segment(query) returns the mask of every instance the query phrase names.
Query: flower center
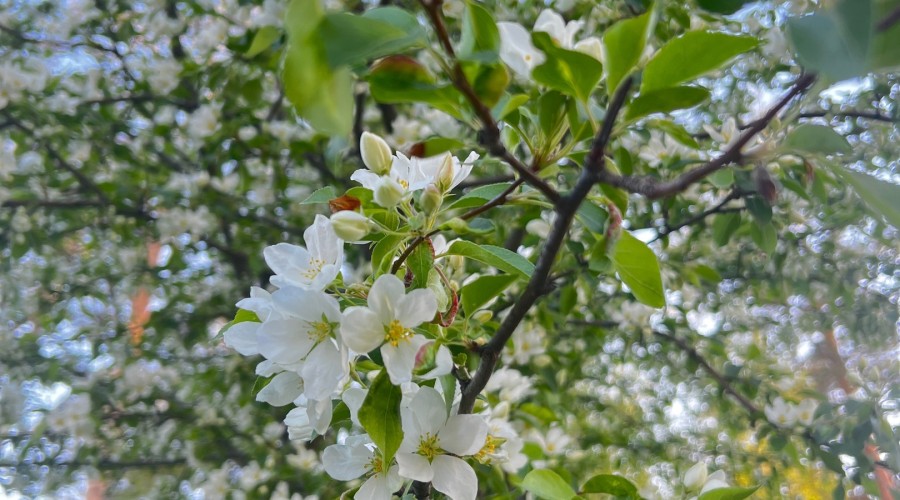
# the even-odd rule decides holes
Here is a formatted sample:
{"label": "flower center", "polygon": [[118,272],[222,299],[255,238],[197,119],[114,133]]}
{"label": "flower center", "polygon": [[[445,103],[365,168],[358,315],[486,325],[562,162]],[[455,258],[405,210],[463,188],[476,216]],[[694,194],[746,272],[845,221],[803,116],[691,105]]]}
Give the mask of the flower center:
{"label": "flower center", "polygon": [[481,450],[473,457],[481,463],[488,464],[491,460],[491,456],[495,453],[497,445],[500,444],[500,440],[496,439],[492,435],[488,435],[486,439],[485,443]]}
{"label": "flower center", "polygon": [[389,325],[385,326],[385,342],[390,343],[393,347],[397,347],[401,340],[409,341],[409,340],[412,335],[411,331],[400,324],[399,320],[393,320]]}
{"label": "flower center", "polygon": [[409,183],[407,180],[401,179],[398,182],[403,188],[408,190],[409,188]]}
{"label": "flower center", "polygon": [[311,328],[308,332],[309,338],[315,340],[317,343],[329,338],[334,328],[334,324],[330,323],[324,318],[320,321],[314,322],[310,324]]}
{"label": "flower center", "polygon": [[442,454],[442,450],[440,449],[438,436],[427,433],[420,437],[420,443],[417,450],[417,453],[428,459],[430,463],[436,456]]}
{"label": "flower center", "polygon": [[384,466],[382,458],[378,456],[373,456],[370,460],[366,465],[369,475],[375,475],[380,474],[384,472]]}
{"label": "flower center", "polygon": [[320,272],[322,268],[325,264],[324,260],[316,258],[311,258],[309,262],[308,268],[302,272],[302,276],[310,280],[314,279]]}

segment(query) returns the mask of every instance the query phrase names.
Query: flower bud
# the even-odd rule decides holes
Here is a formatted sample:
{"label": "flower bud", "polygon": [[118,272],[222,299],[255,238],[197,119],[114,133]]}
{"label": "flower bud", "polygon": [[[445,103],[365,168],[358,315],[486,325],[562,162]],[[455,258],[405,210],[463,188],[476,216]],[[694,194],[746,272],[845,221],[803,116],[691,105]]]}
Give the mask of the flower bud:
{"label": "flower bud", "polygon": [[493,312],[489,310],[484,309],[478,311],[472,315],[472,319],[479,323],[485,323],[489,321],[493,318]]}
{"label": "flower bud", "polygon": [[330,218],[334,232],[341,239],[348,242],[357,242],[361,240],[370,232],[371,222],[364,216],[354,211],[344,210],[333,214]]}
{"label": "flower bud", "polygon": [[377,174],[382,175],[387,174],[390,170],[392,162],[392,153],[388,144],[380,137],[369,132],[363,132],[360,139],[360,154],[365,165],[372,171]]}
{"label": "flower bud", "polygon": [[707,477],[707,468],[704,462],[699,462],[685,472],[683,480],[683,485],[687,491],[694,491],[699,489],[706,483]]}
{"label": "flower bud", "polygon": [[402,200],[404,193],[403,187],[396,181],[388,177],[382,177],[378,182],[374,191],[374,199],[377,204],[385,208],[390,208],[395,206]]}
{"label": "flower bud", "polygon": [[437,185],[441,192],[446,192],[451,189],[455,173],[454,170],[454,159],[450,153],[445,153],[441,160],[441,164],[438,170],[438,173],[435,180]]}
{"label": "flower bud", "polygon": [[441,207],[443,200],[443,196],[437,187],[433,184],[429,184],[424,190],[420,198],[420,203],[423,210],[430,215],[436,213]]}

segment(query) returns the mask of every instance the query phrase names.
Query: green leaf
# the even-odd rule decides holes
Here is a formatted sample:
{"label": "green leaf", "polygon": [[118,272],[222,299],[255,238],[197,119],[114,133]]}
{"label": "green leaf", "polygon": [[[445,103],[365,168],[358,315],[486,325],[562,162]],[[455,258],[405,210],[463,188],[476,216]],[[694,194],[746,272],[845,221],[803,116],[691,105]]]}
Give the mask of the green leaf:
{"label": "green leaf", "polygon": [[698,5],[703,9],[712,12],[722,14],[732,14],[741,8],[745,4],[755,0],[697,0]]}
{"label": "green leaf", "polygon": [[699,496],[698,500],[742,500],[752,495],[760,486],[750,488],[730,487],[713,489]]}
{"label": "green leaf", "polygon": [[581,489],[581,493],[606,493],[617,497],[632,498],[640,498],[637,487],[625,478],[617,475],[607,474],[601,474],[593,477],[588,480]]}
{"label": "green leaf", "polygon": [[525,477],[522,483],[522,488],[540,498],[546,500],[570,500],[577,495],[569,484],[553,471],[548,469],[540,469],[529,472]]}
{"label": "green leaf", "polygon": [[513,274],[525,279],[529,278],[533,272],[534,266],[532,263],[520,255],[504,248],[490,245],[478,245],[468,241],[460,240],[453,243],[446,253],[449,255],[460,255],[483,263],[494,267],[509,274]]}
{"label": "green leaf", "polygon": [[514,95],[506,95],[502,97],[492,111],[492,114],[496,120],[500,121],[508,115],[517,109],[529,100],[529,96],[525,94],[518,94]]}
{"label": "green leaf", "polygon": [[532,76],[536,82],[574,97],[580,101],[585,102],[599,82],[602,75],[602,64],[592,57],[583,53],[560,48],[552,40],[549,34],[542,32],[533,32],[532,36],[533,44],[547,55],[547,61],[532,70]]}
{"label": "green leaf", "polygon": [[587,200],[579,206],[576,216],[580,222],[592,232],[598,234],[603,234],[608,218],[607,212],[591,201]]}
{"label": "green leaf", "polygon": [[830,127],[821,125],[803,124],[795,128],[788,134],[782,146],[785,150],[803,153],[840,154],[848,153],[852,152],[852,148],[845,138]]}
{"label": "green leaf", "polygon": [[831,167],[839,177],[852,186],[856,192],[875,215],[883,217],[887,222],[896,228],[900,228],[900,185],[894,184],[888,181],[878,179],[870,175],[835,165]]}
{"label": "green leaf", "polygon": [[724,213],[716,215],[713,221],[712,229],[713,239],[718,246],[723,246],[727,244],[734,233],[741,225],[741,217],[739,213]]}
{"label": "green leaf", "polygon": [[463,19],[462,34],[457,57],[462,60],[485,62],[489,63],[497,61],[499,57],[500,38],[499,31],[491,13],[486,9],[474,1],[468,1],[466,5],[466,13]]}
{"label": "green leaf", "polygon": [[324,45],[328,62],[333,69],[345,65],[356,65],[383,56],[392,55],[418,47],[424,46],[426,40],[424,31],[412,15],[396,7],[384,7],[373,9],[362,16],[353,15],[348,13],[333,13],[326,15],[319,28],[319,35]]}
{"label": "green leaf", "polygon": [[510,81],[510,75],[504,64],[499,63],[495,64],[476,64],[477,69],[469,79],[472,83],[472,87],[476,94],[486,106],[491,107],[498,103],[502,96]]}
{"label": "green leaf", "polygon": [[223,334],[234,325],[245,322],[261,322],[261,321],[257,314],[251,311],[242,309],[238,309],[236,313],[235,318],[231,321],[225,324],[220,330],[217,335],[221,335]]}
{"label": "green leaf", "polygon": [[382,452],[384,463],[390,463],[402,440],[403,434],[400,413],[400,403],[402,396],[400,387],[392,385],[386,370],[382,370],[369,387],[368,393],[358,413],[358,418],[360,423],[375,444]]}
{"label": "green leaf", "polygon": [[440,85],[436,84],[434,77],[420,64],[414,59],[404,56],[391,56],[381,60],[372,67],[367,77],[370,87],[370,91],[374,99],[383,103],[406,103],[423,102],[459,118],[459,95],[450,85]]}
{"label": "green leaf", "polygon": [[506,275],[491,275],[483,276],[462,287],[460,295],[462,307],[468,317],[492,299],[500,294],[512,283],[518,278],[514,275],[508,274]]}
{"label": "green leaf", "polygon": [[777,233],[774,227],[771,223],[759,223],[751,225],[750,232],[751,237],[760,249],[769,254],[773,253],[776,249],[778,237]]}
{"label": "green leaf", "polygon": [[285,86],[285,94],[301,116],[307,120],[317,131],[336,136],[348,135],[351,129],[353,116],[352,73],[347,67],[331,71],[326,62],[321,40],[314,37],[299,39],[292,36],[289,40],[289,45],[284,63],[283,81]]}
{"label": "green leaf", "polygon": [[796,53],[798,61],[805,67],[836,81],[867,74],[869,66],[869,49],[872,36],[872,8],[870,0],[839,0],[832,9],[799,18],[792,18],[787,20],[788,36]]}
{"label": "green leaf", "polygon": [[388,234],[381,238],[375,245],[372,250],[372,254],[371,261],[374,274],[379,275],[387,272],[393,262],[396,251],[399,244],[405,237],[401,235],[394,235]]}
{"label": "green leaf", "polygon": [[298,204],[302,205],[315,204],[327,203],[331,200],[338,197],[336,188],[332,186],[326,186],[315,191]]}
{"label": "green leaf", "polygon": [[702,87],[680,86],[655,91],[643,94],[633,100],[629,105],[625,114],[625,119],[629,121],[654,113],[665,113],[681,109],[687,109],[695,106],[708,99],[711,93]]}
{"label": "green leaf", "polygon": [[[883,71],[895,69],[900,67],[900,53],[897,49],[900,44],[900,23],[894,23],[892,26],[885,30],[875,33],[870,46],[870,69]],[[876,0],[874,6],[874,12],[873,19],[877,20],[881,20],[885,19],[900,6],[896,0]]]}
{"label": "green leaf", "polygon": [[451,204],[450,209],[470,208],[480,206],[494,198],[510,187],[511,183],[498,183],[478,187],[471,190]]}
{"label": "green leaf", "polygon": [[246,57],[251,58],[261,53],[267,49],[276,41],[281,37],[282,32],[280,29],[273,26],[263,26],[254,36],[250,46],[245,53]]}
{"label": "green leaf", "polygon": [[614,268],[624,282],[631,290],[637,300],[652,307],[665,307],[665,296],[657,257],[647,245],[626,231],[622,231],[611,256]]}
{"label": "green leaf", "polygon": [[428,284],[428,277],[434,262],[434,257],[431,249],[428,244],[423,243],[416,246],[407,259],[407,263],[413,275],[412,288],[426,288]]}
{"label": "green leaf", "polygon": [[730,35],[716,32],[693,31],[667,42],[648,63],[643,73],[641,92],[648,93],[652,91],[671,87],[696,78],[720,67],[736,56],[753,48],[759,43],[754,37]]}
{"label": "green leaf", "polygon": [[655,15],[652,9],[642,15],[615,23],[604,33],[603,40],[606,55],[605,68],[607,79],[607,87],[609,95],[613,94],[621,81],[635,66],[639,61],[645,47],[648,36],[652,29],[652,19]]}
{"label": "green leaf", "polygon": [[291,0],[285,12],[285,28],[290,38],[295,39],[304,39],[310,36],[318,26],[324,16],[324,12],[321,0]]}

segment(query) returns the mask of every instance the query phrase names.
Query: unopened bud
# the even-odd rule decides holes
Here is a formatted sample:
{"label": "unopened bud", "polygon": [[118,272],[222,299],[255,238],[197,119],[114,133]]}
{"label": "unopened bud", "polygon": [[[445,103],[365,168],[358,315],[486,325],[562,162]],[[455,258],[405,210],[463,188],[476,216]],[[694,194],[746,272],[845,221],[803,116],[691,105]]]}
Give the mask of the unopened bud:
{"label": "unopened bud", "polygon": [[403,187],[396,181],[389,177],[382,177],[378,182],[374,191],[374,199],[377,204],[385,208],[390,208],[395,206],[402,200],[404,193]]}
{"label": "unopened bud", "polygon": [[436,180],[437,186],[442,192],[448,192],[451,188],[455,174],[454,169],[454,159],[450,153],[445,153],[442,158],[438,173]]}
{"label": "unopened bud", "polygon": [[371,227],[371,222],[364,216],[354,211],[344,210],[333,214],[330,218],[335,234],[341,239],[348,242],[357,242],[369,234]]}
{"label": "unopened bud", "polygon": [[764,166],[758,165],[754,171],[754,178],[756,186],[756,190],[769,206],[773,205],[777,202],[778,190],[776,185],[768,171]]}
{"label": "unopened bud", "polygon": [[387,174],[390,170],[392,162],[392,154],[390,146],[380,136],[367,132],[363,132],[360,139],[360,153],[363,161],[367,168],[377,174],[382,175]]}
{"label": "unopened bud", "polygon": [[493,312],[489,310],[480,310],[473,314],[472,319],[479,323],[485,323],[489,321],[493,318]]}
{"label": "unopened bud", "polygon": [[429,184],[424,190],[420,198],[420,203],[423,210],[428,214],[435,214],[440,208],[443,201],[443,196],[440,190],[433,184]]}
{"label": "unopened bud", "polygon": [[701,462],[693,466],[684,473],[683,484],[686,490],[690,492],[700,489],[705,483],[707,479],[707,466]]}

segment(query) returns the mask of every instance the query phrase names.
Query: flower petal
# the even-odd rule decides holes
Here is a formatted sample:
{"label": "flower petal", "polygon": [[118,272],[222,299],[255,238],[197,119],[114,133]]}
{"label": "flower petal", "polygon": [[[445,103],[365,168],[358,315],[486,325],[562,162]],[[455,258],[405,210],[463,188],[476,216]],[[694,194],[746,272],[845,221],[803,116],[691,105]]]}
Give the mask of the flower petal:
{"label": "flower petal", "polygon": [[396,347],[388,343],[382,345],[381,351],[385,366],[392,384],[399,385],[412,380],[412,372],[415,366],[417,354],[420,348],[430,341],[420,334],[416,334],[411,338],[407,340],[401,340]]}
{"label": "flower petal", "polygon": [[279,363],[294,363],[305,358],[315,344],[309,334],[310,328],[307,322],[295,319],[269,321],[261,325],[258,332],[258,338],[259,352],[265,357]]}
{"label": "flower petal", "polygon": [[462,456],[475,454],[483,447],[488,433],[489,427],[482,417],[477,415],[454,415],[448,419],[445,426],[439,432],[440,443],[442,448],[451,453]]}
{"label": "flower petal", "polygon": [[429,289],[424,288],[414,290],[407,294],[400,297],[396,304],[395,317],[405,328],[412,328],[417,326],[424,322],[432,320],[437,312],[437,300],[433,291]]}
{"label": "flower petal", "polygon": [[[443,396],[431,387],[422,386],[411,401],[409,406],[411,413],[414,434],[421,436],[426,434],[437,435],[447,420],[447,411]],[[404,429],[404,433],[407,432],[407,422],[403,422]]]}
{"label": "flower petal", "polygon": [[338,322],[340,318],[340,307],[338,301],[332,296],[321,291],[293,286],[287,286],[279,289],[272,294],[272,301],[279,311],[287,315],[297,317],[311,323],[322,321],[323,315],[331,322]]}
{"label": "flower petal", "polygon": [[256,401],[269,403],[270,405],[278,407],[289,404],[302,394],[303,390],[303,385],[302,380],[295,372],[282,372],[274,377],[256,396]]}
{"label": "flower petal", "polygon": [[478,484],[477,476],[471,466],[461,459],[447,455],[440,455],[435,457],[431,465],[434,470],[432,484],[436,490],[445,494],[452,500],[475,500],[477,494]]}
{"label": "flower petal", "polygon": [[341,339],[349,348],[358,353],[365,354],[376,348],[383,343],[385,333],[383,323],[379,320],[378,315],[369,308],[357,306],[347,308],[344,312],[341,323]]}
{"label": "flower petal", "polygon": [[266,247],[263,252],[266,263],[275,274],[270,281],[277,286],[283,286],[278,283],[302,285],[298,279],[309,266],[310,254],[307,249],[301,246],[284,243],[279,243],[273,246]]}
{"label": "flower petal", "polygon": [[431,465],[426,458],[420,455],[411,453],[397,453],[396,458],[399,468],[399,475],[409,479],[425,482],[431,481],[434,476],[434,471]]}
{"label": "flower petal", "polygon": [[325,470],[332,478],[342,481],[348,481],[359,477],[366,473],[367,469],[367,465],[373,456],[372,451],[363,445],[352,446],[344,445],[331,445],[326,448],[322,455],[322,462]]}
{"label": "flower petal", "polygon": [[341,354],[334,342],[329,339],[322,342],[311,351],[301,371],[301,375],[304,381],[304,394],[310,399],[319,400],[328,398],[332,395],[349,369],[341,361]]}
{"label": "flower petal", "polygon": [[378,315],[379,320],[382,325],[388,325],[392,320],[396,319],[395,312],[396,306],[399,299],[405,296],[405,287],[402,281],[394,275],[386,274],[379,277],[372,286],[368,295],[368,307]]}
{"label": "flower petal", "polygon": [[246,321],[232,326],[223,334],[225,344],[234,349],[241,354],[247,356],[258,354],[258,331],[261,324],[257,322]]}

